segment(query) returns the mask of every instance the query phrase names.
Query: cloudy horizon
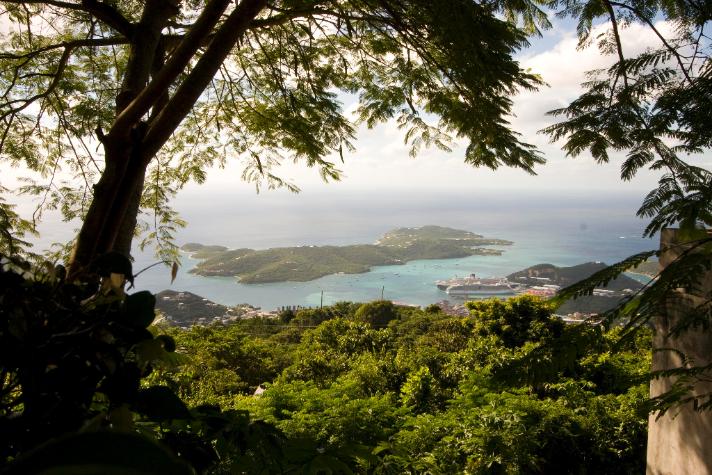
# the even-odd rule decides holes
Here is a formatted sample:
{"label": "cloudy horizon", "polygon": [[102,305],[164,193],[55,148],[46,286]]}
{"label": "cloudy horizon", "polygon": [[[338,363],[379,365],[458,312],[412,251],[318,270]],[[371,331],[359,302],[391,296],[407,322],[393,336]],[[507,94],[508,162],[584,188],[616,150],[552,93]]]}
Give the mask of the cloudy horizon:
{"label": "cloudy horizon", "polygon": [[[612,153],[610,164],[597,164],[586,152],[575,158],[565,157],[561,142],[552,144],[547,135],[539,133],[541,129],[556,122],[556,118],[546,115],[549,110],[566,106],[582,92],[581,84],[587,71],[610,66],[615,59],[610,56],[602,56],[595,44],[578,51],[575,24],[569,20],[553,19],[553,27],[543,32],[542,38],[531,38],[531,47],[521,50],[517,57],[523,68],[540,75],[547,84],[536,91],[520,92],[514,99],[512,129],[521,134],[521,139],[536,146],[547,160],[547,164],[535,166],[536,176],[519,169],[504,167],[494,170],[482,167],[476,168],[463,162],[465,144],[461,141],[454,144],[452,153],[433,148],[421,150],[416,158],[409,157],[409,147],[403,141],[404,133],[393,120],[370,129],[362,125],[358,127],[354,152],[346,154],[344,164],[337,155],[330,157],[342,172],[342,180],[337,183],[324,183],[316,170],[307,168],[301,163],[287,162],[275,169],[275,174],[295,184],[308,193],[383,189],[460,190],[468,189],[545,191],[555,189],[562,191],[585,190],[591,191],[646,192],[656,186],[659,173],[642,169],[631,182],[621,182],[620,168],[624,153]],[[241,165],[236,160],[222,169],[210,169],[205,185],[190,183],[184,193],[196,193],[199,189],[224,190],[252,190],[254,185],[240,181]],[[634,54],[658,45],[659,39],[645,27],[633,24],[621,31],[626,54]],[[357,106],[357,98],[343,96],[345,113],[350,114]],[[607,24],[594,27],[593,37],[606,30]],[[660,21],[656,26],[663,32],[670,31],[670,26]],[[710,167],[708,155],[695,163]]]}
{"label": "cloudy horizon", "polygon": [[[614,152],[610,163],[598,164],[586,153],[576,158],[566,158],[560,143],[550,144],[548,136],[537,132],[556,121],[546,114],[549,110],[567,105],[580,94],[585,72],[610,65],[613,61],[612,56],[602,56],[595,44],[578,51],[575,24],[570,20],[552,19],[553,27],[543,32],[542,38],[531,38],[531,47],[524,49],[516,56],[522,67],[540,75],[547,84],[536,91],[522,92],[514,97],[512,129],[521,134],[522,140],[536,146],[547,160],[547,164],[535,166],[536,177],[520,169],[501,167],[495,171],[485,168],[475,168],[463,162],[465,143],[455,143],[452,152],[445,152],[434,148],[422,150],[416,158],[409,157],[409,148],[403,141],[404,134],[393,120],[369,130],[364,125],[357,127],[356,150],[345,155],[344,164],[337,155],[330,157],[342,172],[342,181],[335,183],[324,183],[316,169],[309,169],[302,163],[286,162],[275,170],[275,174],[299,186],[304,194],[339,193],[386,190],[430,192],[442,191],[493,190],[535,192],[592,192],[604,190],[611,192],[643,194],[656,186],[659,173],[643,170],[630,182],[621,182],[619,169],[624,154]],[[221,193],[254,193],[254,185],[241,180],[242,166],[239,160],[231,160],[225,169],[210,169],[205,184],[189,183],[179,195],[185,196],[210,195]],[[657,45],[659,39],[645,27],[633,24],[621,31],[627,53],[636,53]],[[17,177],[23,175],[23,169],[11,169],[6,162],[0,165],[3,187],[17,186]],[[356,107],[356,97],[343,95],[345,113],[350,114]],[[692,160],[700,166],[710,167],[710,156]],[[595,26],[593,36],[605,30],[607,25]],[[28,209],[27,197],[19,200],[23,210]],[[670,29],[663,21],[656,25],[664,32]]]}

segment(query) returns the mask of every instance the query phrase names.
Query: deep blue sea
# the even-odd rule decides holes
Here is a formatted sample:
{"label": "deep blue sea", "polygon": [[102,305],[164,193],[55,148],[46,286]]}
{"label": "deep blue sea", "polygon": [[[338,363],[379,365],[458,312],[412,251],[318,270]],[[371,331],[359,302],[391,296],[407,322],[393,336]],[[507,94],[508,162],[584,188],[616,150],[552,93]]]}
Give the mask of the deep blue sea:
{"label": "deep blue sea", "polygon": [[[142,273],[136,281],[137,288],[158,291],[165,289],[186,290],[226,305],[249,303],[269,310],[285,305],[318,306],[322,297],[325,305],[338,301],[369,301],[380,297],[409,304],[424,305],[446,299],[447,295],[436,288],[434,281],[473,273],[490,277],[502,276],[538,263],[549,263],[565,266],[590,261],[615,262],[637,252],[658,247],[657,239],[642,239],[645,222],[634,216],[642,196],[638,194],[517,193],[493,191],[405,193],[341,192],[336,185],[333,192],[290,194],[283,192],[220,194],[206,192],[180,195],[174,206],[190,224],[177,235],[179,243],[194,242],[260,249],[283,246],[372,243],[388,230],[405,226],[411,227],[432,224],[468,230],[490,237],[512,240],[515,245],[503,247],[503,256],[475,256],[459,259],[414,261],[404,265],[375,267],[369,273],[353,275],[331,275],[313,281],[242,285],[232,277],[202,277],[187,273],[195,262],[185,256],[176,281],[171,285],[168,268],[159,266]],[[153,262],[153,257],[145,253],[137,256],[136,270]]]}

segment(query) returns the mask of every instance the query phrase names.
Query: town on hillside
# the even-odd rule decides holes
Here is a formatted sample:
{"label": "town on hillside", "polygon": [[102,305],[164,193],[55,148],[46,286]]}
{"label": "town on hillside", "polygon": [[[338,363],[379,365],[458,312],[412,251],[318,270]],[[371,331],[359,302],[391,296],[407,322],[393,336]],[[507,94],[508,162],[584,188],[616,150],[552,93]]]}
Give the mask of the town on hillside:
{"label": "town on hillside", "polygon": [[[443,313],[454,316],[466,316],[470,313],[463,303],[468,300],[487,298],[507,298],[517,295],[530,295],[546,299],[555,296],[560,289],[580,281],[605,268],[605,264],[597,261],[568,267],[559,267],[549,264],[539,264],[500,278],[480,278],[473,274],[467,277],[439,281],[434,284],[448,296],[436,303]],[[165,290],[157,294],[157,309],[166,323],[184,328],[215,323],[227,324],[239,319],[260,318],[279,318],[283,311],[296,312],[307,307],[295,305],[267,311],[246,303],[233,306],[227,306],[213,302],[208,299],[187,291]],[[624,274],[611,281],[605,288],[597,288],[589,295],[565,302],[557,310],[556,315],[566,322],[575,323],[590,321],[598,315],[617,306],[622,300],[632,295],[644,285]],[[393,302],[398,305],[409,306],[408,302]]]}

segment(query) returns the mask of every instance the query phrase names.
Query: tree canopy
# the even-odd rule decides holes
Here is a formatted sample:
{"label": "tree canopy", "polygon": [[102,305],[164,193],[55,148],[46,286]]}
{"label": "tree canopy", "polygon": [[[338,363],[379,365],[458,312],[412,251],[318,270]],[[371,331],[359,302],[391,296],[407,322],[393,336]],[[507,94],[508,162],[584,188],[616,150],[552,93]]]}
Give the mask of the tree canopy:
{"label": "tree canopy", "polygon": [[[645,234],[651,237],[665,227],[678,223],[687,230],[712,225],[712,175],[710,171],[694,164],[701,153],[708,151],[712,143],[708,130],[712,112],[712,44],[705,29],[712,18],[712,7],[708,2],[686,1],[564,1],[556,2],[562,9],[559,14],[576,18],[578,22],[579,46],[585,46],[595,41],[602,54],[612,55],[617,59],[608,69],[589,72],[590,80],[584,84],[585,92],[568,106],[549,113],[565,119],[544,130],[554,139],[564,139],[564,151],[572,157],[587,151],[597,162],[607,162],[612,151],[626,152],[626,157],[621,168],[621,179],[630,181],[642,167],[662,172],[658,187],[647,195],[638,213],[642,217],[651,218]],[[642,25],[656,37],[658,45],[639,54],[627,55],[621,31],[632,24]],[[611,26],[598,38],[592,38],[592,27],[597,20],[607,22]]]}
{"label": "tree canopy", "polygon": [[[527,35],[549,24],[538,6],[543,0],[475,2],[471,1],[311,0],[244,0],[234,5],[226,0],[192,1],[3,0],[2,21],[8,31],[0,37],[0,158],[40,174],[41,181],[27,183],[23,191],[41,195],[40,208],[60,208],[66,218],[80,217],[84,222],[74,254],[75,270],[106,250],[129,251],[138,213],[153,210],[154,223],[142,227],[149,239],[168,247],[176,217],[169,205],[170,197],[189,180],[203,182],[207,168],[233,158],[244,161],[243,179],[296,189],[272,172],[273,165],[288,158],[316,168],[326,180],[340,176],[333,159],[351,150],[357,122],[372,126],[387,120],[396,120],[414,154],[426,145],[447,149],[454,138],[467,140],[465,161],[477,166],[515,166],[529,171],[544,159],[510,128],[511,96],[518,90],[538,87],[541,79],[519,67],[512,54],[527,44]],[[356,123],[343,114],[342,94],[357,95]],[[2,215],[11,215],[11,207],[2,203]],[[61,182],[61,171],[73,177]]]}

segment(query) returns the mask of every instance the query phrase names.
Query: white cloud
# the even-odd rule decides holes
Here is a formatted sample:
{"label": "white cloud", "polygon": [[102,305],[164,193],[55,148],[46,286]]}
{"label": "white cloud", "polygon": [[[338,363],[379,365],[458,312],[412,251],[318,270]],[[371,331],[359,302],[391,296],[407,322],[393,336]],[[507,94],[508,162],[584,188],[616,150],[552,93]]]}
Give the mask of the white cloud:
{"label": "white cloud", "polygon": [[[615,156],[611,163],[600,166],[585,154],[575,159],[565,158],[560,144],[549,144],[549,138],[537,132],[554,122],[555,118],[546,115],[547,111],[565,106],[582,92],[580,84],[585,80],[585,71],[606,67],[613,63],[614,57],[600,55],[595,45],[583,50],[577,50],[577,38],[572,25],[559,23],[540,40],[548,46],[543,48],[534,43],[533,52],[523,51],[520,57],[521,65],[540,75],[548,85],[535,92],[525,91],[515,97],[513,128],[522,134],[522,140],[538,147],[548,160],[548,164],[535,168],[539,176],[531,176],[519,169],[501,168],[495,171],[469,166],[463,162],[464,144],[459,144],[451,154],[436,149],[424,150],[414,159],[409,157],[408,148],[403,142],[403,133],[394,121],[379,125],[372,130],[362,127],[358,130],[355,153],[346,154],[346,163],[338,164],[344,175],[342,183],[327,185],[322,183],[316,171],[307,169],[301,164],[286,164],[278,170],[278,175],[290,178],[305,189],[329,189],[333,191],[344,188],[450,189],[463,188],[538,190],[562,189],[648,189],[654,186],[658,175],[644,171],[631,183],[621,183],[618,170],[623,156]],[[633,25],[621,31],[627,54],[636,54],[651,46],[657,46],[659,41],[649,29],[639,25]],[[208,186],[234,186],[240,174],[239,166],[231,164],[225,171],[210,174]],[[594,28],[594,37],[605,30],[605,25]],[[348,103],[345,108],[350,115],[356,104]],[[659,23],[660,31],[666,31],[669,26]]]}
{"label": "white cloud", "polygon": [[[463,145],[459,144],[451,154],[437,150],[423,150],[415,160],[408,156],[408,148],[403,142],[403,133],[393,121],[370,130],[363,126],[357,131],[356,152],[345,154],[346,162],[342,165],[338,156],[331,157],[342,171],[344,177],[341,183],[324,185],[316,170],[306,168],[302,163],[286,163],[276,171],[278,176],[291,180],[306,190],[327,190],[332,191],[368,188],[415,190],[460,189],[562,190],[573,189],[650,189],[655,185],[656,175],[645,171],[631,183],[621,183],[619,176],[620,156],[607,165],[598,165],[585,154],[576,159],[565,158],[559,144],[550,144],[547,137],[536,132],[556,120],[546,115],[546,111],[564,106],[580,94],[585,71],[610,65],[614,58],[601,56],[594,45],[581,51],[576,49],[577,41],[573,24],[557,21],[554,28],[545,33],[545,37],[519,56],[522,66],[540,74],[549,85],[536,92],[523,92],[515,97],[513,128],[522,134],[522,139],[537,146],[548,160],[548,164],[535,168],[539,176],[531,176],[522,170],[505,168],[494,171],[488,169],[471,167],[463,162]],[[201,188],[203,192],[226,190],[252,189],[252,185],[240,181],[242,169],[239,161],[231,161],[226,168],[209,171],[207,183],[203,185],[188,185],[192,189]],[[622,31],[626,54],[634,54],[652,46],[657,46],[659,41],[650,30],[637,24]],[[346,113],[351,114],[355,107],[352,96],[344,96]],[[11,176],[3,165],[3,183]],[[657,26],[664,32],[669,31],[669,25],[661,23]],[[606,26],[598,26],[593,35],[601,33]]]}
{"label": "white cloud", "polygon": [[[535,92],[527,91],[521,93],[515,99],[513,126],[530,137],[535,137],[536,131],[553,123],[556,119],[545,115],[546,111],[566,106],[582,92],[581,84],[586,80],[586,71],[610,67],[615,61],[616,57],[601,55],[595,45],[581,50],[577,49],[578,40],[573,30],[561,32],[559,41],[551,48],[538,54],[521,57],[522,67],[540,75],[548,85]],[[661,46],[659,40],[649,28],[638,24],[633,24],[621,30],[622,42],[625,56],[637,55],[648,48]],[[609,30],[607,25],[600,25],[592,30],[592,35],[595,38]],[[655,26],[665,35],[672,28],[667,22],[660,22]],[[532,143],[546,147],[546,138],[542,137]]]}

